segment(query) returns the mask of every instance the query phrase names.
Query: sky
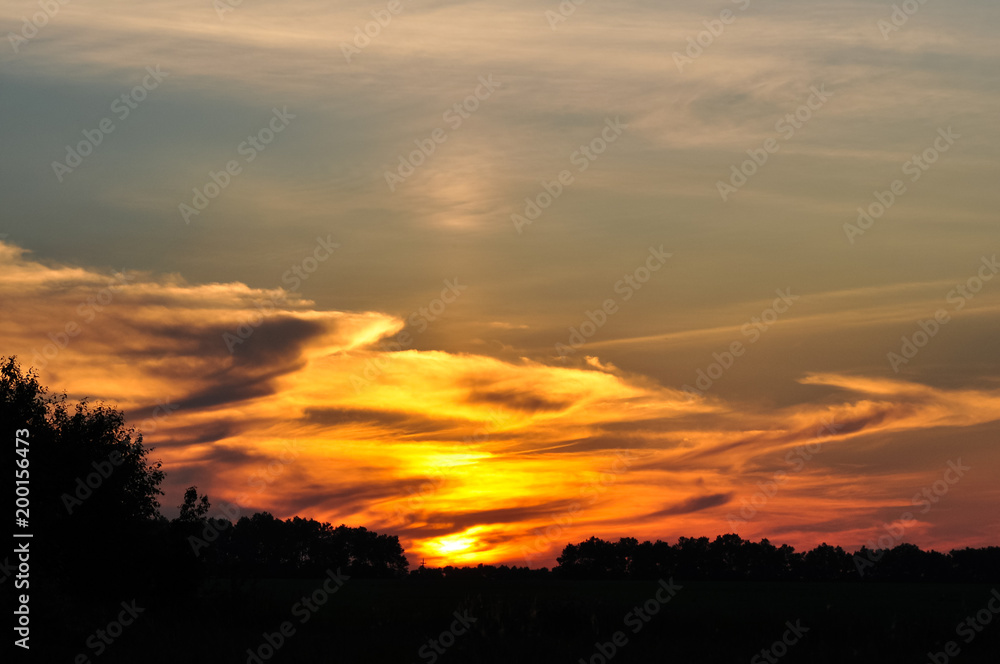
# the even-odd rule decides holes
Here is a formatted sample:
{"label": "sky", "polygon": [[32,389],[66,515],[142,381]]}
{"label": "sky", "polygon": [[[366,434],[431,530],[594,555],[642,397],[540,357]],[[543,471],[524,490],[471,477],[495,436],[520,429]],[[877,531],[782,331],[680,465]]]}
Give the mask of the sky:
{"label": "sky", "polygon": [[412,563],[553,565],[564,545],[591,537],[675,540],[728,533],[797,546],[913,543],[942,550],[1000,542],[1000,390],[998,206],[1000,6],[987,0],[880,2],[470,2],[168,1],[146,4],[7,0],[0,10],[0,352],[35,368],[49,388],[119,407],[165,466],[164,513],[174,515],[186,486],[197,485],[220,513],[310,517],[399,535]]}

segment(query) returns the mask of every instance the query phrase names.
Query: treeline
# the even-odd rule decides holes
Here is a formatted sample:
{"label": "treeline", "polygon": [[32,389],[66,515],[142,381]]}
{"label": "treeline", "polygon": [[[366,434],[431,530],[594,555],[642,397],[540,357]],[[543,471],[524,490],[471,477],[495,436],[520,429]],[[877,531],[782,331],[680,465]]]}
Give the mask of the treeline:
{"label": "treeline", "polygon": [[661,541],[640,543],[634,538],[622,538],[615,542],[592,537],[580,543],[566,545],[552,574],[568,578],[625,578],[648,579],[673,577],[696,580],[745,581],[846,581],[869,580],[900,581],[982,582],[1000,581],[1000,547],[954,549],[947,554],[934,551],[924,551],[912,544],[903,543],[888,549],[870,549],[864,546],[852,553],[825,543],[801,554],[788,545],[775,546],[765,539],[755,543],[732,533],[714,539],[682,537],[673,545]]}
{"label": "treeline", "polygon": [[[81,596],[189,595],[207,576],[250,577],[323,577],[327,570],[339,570],[353,577],[389,577],[406,575],[407,562],[398,538],[366,530],[297,518],[282,521],[265,512],[245,516],[234,522],[208,516],[210,502],[192,487],[186,492],[178,519],[168,520],[161,513],[159,499],[164,473],[135,429],[127,426],[122,412],[108,406],[68,402],[65,395],[49,396],[32,371],[22,371],[15,358],[0,358],[0,429],[20,439],[15,456],[16,476],[22,483],[25,505],[19,528],[32,535],[30,577],[21,590],[46,586],[46,593],[58,592]],[[0,566],[7,570],[12,560],[0,558]],[[10,583],[9,573],[0,583]]]}
{"label": "treeline", "polygon": [[889,549],[871,549],[863,547],[852,553],[824,543],[809,551],[798,553],[789,545],[775,546],[765,539],[755,543],[732,533],[711,539],[682,537],[672,545],[662,541],[640,543],[634,538],[622,538],[615,542],[592,537],[580,543],[566,545],[552,570],[502,565],[480,565],[473,567],[418,568],[409,572],[412,578],[435,579],[483,578],[488,579],[649,579],[674,578],[688,580],[730,581],[912,581],[989,583],[1000,582],[1000,547],[955,549],[946,554],[935,551],[924,551],[912,544],[901,544]]}
{"label": "treeline", "polygon": [[195,487],[190,487],[186,494],[180,517],[170,523],[173,542],[181,547],[187,567],[195,568],[200,575],[248,577],[291,577],[320,578],[329,570],[339,569],[353,577],[372,578],[393,578],[407,575],[408,562],[397,536],[379,534],[362,527],[355,528],[296,517],[284,521],[264,512],[242,517],[234,523],[224,518],[210,518],[205,515],[210,507],[206,497],[198,499]]}
{"label": "treeline", "polygon": [[159,499],[164,472],[118,410],[82,402],[70,408],[64,396],[48,397],[33,372],[22,372],[14,358],[0,358],[0,430],[16,433],[27,442],[18,448],[18,477],[27,479],[30,495],[30,531],[34,536],[33,563],[38,581],[47,581],[68,592],[121,594],[126,588],[153,593],[190,592],[205,578],[323,577],[327,570],[340,570],[353,577],[434,579],[483,577],[492,578],[642,579],[666,578],[728,580],[846,581],[865,580],[1000,582],[1000,547],[955,550],[945,554],[902,543],[890,549],[861,549],[852,553],[826,543],[801,554],[789,546],[744,540],[734,533],[716,537],[682,538],[673,544],[624,538],[610,542],[595,537],[564,548],[553,570],[487,565],[412,570],[397,537],[303,518],[278,519],[265,511],[235,520],[209,517],[210,501],[189,487],[178,517],[171,521],[161,516]]}

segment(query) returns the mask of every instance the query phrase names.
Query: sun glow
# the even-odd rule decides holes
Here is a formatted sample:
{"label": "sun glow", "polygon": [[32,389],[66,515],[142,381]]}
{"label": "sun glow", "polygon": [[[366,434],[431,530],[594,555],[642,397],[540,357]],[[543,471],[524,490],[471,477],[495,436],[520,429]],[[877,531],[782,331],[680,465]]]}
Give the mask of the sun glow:
{"label": "sun glow", "polygon": [[445,555],[460,553],[469,550],[475,544],[475,540],[471,538],[459,536],[450,536],[431,543],[431,546],[437,549],[440,554]]}
{"label": "sun glow", "polygon": [[479,533],[487,529],[482,526],[476,526],[455,534],[424,542],[420,553],[430,559],[436,564],[445,565],[460,565],[473,564],[489,560],[492,553],[488,544],[479,537]]}

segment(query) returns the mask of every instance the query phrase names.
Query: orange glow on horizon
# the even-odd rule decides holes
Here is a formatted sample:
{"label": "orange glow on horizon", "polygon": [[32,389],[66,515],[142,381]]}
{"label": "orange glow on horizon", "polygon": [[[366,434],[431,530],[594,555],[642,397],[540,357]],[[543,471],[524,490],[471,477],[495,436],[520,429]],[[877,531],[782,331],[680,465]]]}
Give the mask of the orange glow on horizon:
{"label": "orange glow on horizon", "polygon": [[[101,334],[88,327],[53,359],[39,366],[43,385],[104,400],[122,408],[168,471],[163,506],[168,515],[187,485],[194,484],[214,502],[237,502],[245,514],[264,509],[281,518],[301,516],[398,535],[412,561],[423,557],[442,565],[494,563],[550,567],[565,544],[590,537],[660,539],[728,533],[809,548],[824,540],[848,547],[862,544],[910,508],[910,497],[939,478],[947,460],[932,446],[916,447],[910,439],[931,428],[970,432],[1000,418],[1000,389],[945,390],[903,380],[828,373],[806,375],[799,382],[837,394],[824,401],[764,410],[740,407],[714,396],[699,400],[591,356],[560,367],[529,359],[507,361],[484,355],[415,350],[383,352],[370,342],[403,328],[403,321],[385,314],[314,311],[310,302],[290,298],[287,308],[269,315],[231,355],[221,333],[237,329],[254,310],[249,302],[270,296],[237,283],[199,287],[138,274],[102,312]],[[59,330],[87,291],[109,279],[80,269],[44,267],[1,242],[5,276],[0,296],[31,299],[24,316],[1,322],[8,347],[28,368],[48,331]],[[977,510],[1000,499],[989,472],[969,473],[941,505],[907,529],[916,544],[944,547],[993,543],[1000,535],[997,525],[965,531],[933,520],[940,515],[981,523]],[[809,444],[817,448],[793,471],[786,457]],[[763,503],[756,495],[777,473],[787,476]],[[983,444],[978,468],[988,467],[995,447]],[[845,463],[844,451],[867,462]]]}

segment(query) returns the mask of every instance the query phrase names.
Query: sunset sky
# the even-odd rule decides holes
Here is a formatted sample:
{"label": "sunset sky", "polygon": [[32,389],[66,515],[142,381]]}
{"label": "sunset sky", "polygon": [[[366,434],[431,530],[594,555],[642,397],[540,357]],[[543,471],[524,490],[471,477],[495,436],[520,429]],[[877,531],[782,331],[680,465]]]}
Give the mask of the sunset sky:
{"label": "sunset sky", "polygon": [[185,487],[195,485],[215,503],[398,533],[412,563],[551,565],[565,544],[590,537],[660,539],[727,533],[810,548],[824,541],[851,549],[881,537],[942,549],[1000,544],[1000,263],[1000,131],[1000,5],[992,0],[905,3],[909,14],[887,2],[562,2],[267,2],[250,0],[51,2],[11,0],[0,6],[0,349],[35,368],[45,386],[120,407],[165,464],[164,514],[175,516]]}

